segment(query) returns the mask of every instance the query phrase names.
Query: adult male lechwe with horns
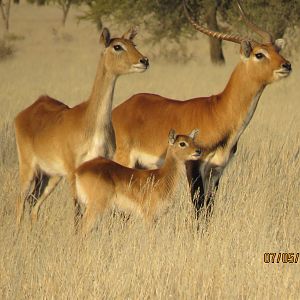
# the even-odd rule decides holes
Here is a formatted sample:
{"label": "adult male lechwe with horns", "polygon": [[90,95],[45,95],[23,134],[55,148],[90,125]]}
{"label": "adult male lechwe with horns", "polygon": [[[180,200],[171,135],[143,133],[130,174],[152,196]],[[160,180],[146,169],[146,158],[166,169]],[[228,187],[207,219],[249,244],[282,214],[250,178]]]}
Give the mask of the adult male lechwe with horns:
{"label": "adult male lechwe with horns", "polygon": [[[192,191],[197,211],[204,205],[205,200],[210,201],[214,190],[218,187],[220,176],[237,148],[237,143],[241,135],[249,123],[254,113],[261,95],[266,85],[289,75],[291,71],[291,64],[279,54],[283,44],[282,38],[274,41],[271,34],[261,29],[247,18],[239,2],[237,1],[242,16],[247,26],[262,38],[262,42],[236,35],[212,31],[195,22],[189,14],[185,2],[184,7],[185,13],[191,24],[199,31],[209,36],[240,44],[240,50],[241,60],[235,68],[225,88],[221,93],[207,97],[201,97],[183,101],[175,100],[152,94],[136,94],[113,110],[113,124],[116,134],[117,149],[115,155],[115,160],[124,165],[132,167],[138,164],[148,168],[155,168],[160,166],[165,156],[166,150],[164,140],[169,129],[174,127],[181,132],[187,132],[194,128],[199,128],[201,133],[196,141],[204,151],[200,162],[193,162],[187,165],[188,177],[192,184]],[[199,189],[201,194],[196,198],[194,192]]]}
{"label": "adult male lechwe with horns", "polygon": [[[88,100],[72,108],[48,96],[42,96],[30,106],[21,112],[15,119],[15,128],[19,162],[21,193],[17,203],[17,223],[19,224],[23,214],[25,199],[29,197],[33,187],[33,197],[39,198],[32,210],[32,221],[36,220],[39,207],[59,182],[62,176],[66,176],[72,187],[74,182],[74,171],[83,162],[101,155],[107,158],[112,158],[115,150],[115,137],[111,121],[111,114],[113,93],[116,80],[119,75],[135,72],[143,72],[148,68],[149,63],[147,58],[137,51],[132,41],[137,32],[134,28],[130,30],[120,38],[111,38],[109,31],[105,28],[102,32],[100,39],[103,49],[100,55],[100,60],[92,91]],[[80,210],[75,198],[76,214]]]}

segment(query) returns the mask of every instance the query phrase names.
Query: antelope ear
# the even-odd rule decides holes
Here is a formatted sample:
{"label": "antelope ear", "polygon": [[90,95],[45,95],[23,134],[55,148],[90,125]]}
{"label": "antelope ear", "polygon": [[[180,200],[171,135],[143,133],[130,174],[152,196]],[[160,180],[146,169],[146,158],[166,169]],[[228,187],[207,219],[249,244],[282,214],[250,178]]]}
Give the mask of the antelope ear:
{"label": "antelope ear", "polygon": [[169,133],[168,140],[169,138],[169,144],[172,145],[174,144],[177,136],[175,130],[173,129],[171,129]]}
{"label": "antelope ear", "polygon": [[132,41],[136,35],[137,35],[138,31],[137,27],[134,26],[130,28],[127,32],[123,34],[122,38],[127,39]]}
{"label": "antelope ear", "polygon": [[109,47],[110,41],[110,33],[108,29],[107,28],[103,28],[100,38],[100,43],[103,43],[107,49],[108,45]]}
{"label": "antelope ear", "polygon": [[252,50],[252,47],[250,41],[244,40],[246,41],[242,41],[241,44],[241,53],[244,57],[249,58]]}
{"label": "antelope ear", "polygon": [[285,40],[283,39],[276,39],[274,43],[275,46],[278,51],[278,52],[282,50],[285,46]]}
{"label": "antelope ear", "polygon": [[190,138],[194,139],[198,134],[199,132],[199,128],[198,130],[197,128],[193,130],[189,135]]}

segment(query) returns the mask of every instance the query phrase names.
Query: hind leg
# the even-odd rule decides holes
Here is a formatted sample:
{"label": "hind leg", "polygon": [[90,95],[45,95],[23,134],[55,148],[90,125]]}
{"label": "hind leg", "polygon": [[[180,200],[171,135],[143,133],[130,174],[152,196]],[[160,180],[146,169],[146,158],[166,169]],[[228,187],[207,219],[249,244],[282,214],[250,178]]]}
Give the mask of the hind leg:
{"label": "hind leg", "polygon": [[85,212],[83,216],[81,221],[82,231],[82,235],[84,236],[88,234],[93,228],[96,221],[97,217],[100,212],[99,212],[95,209],[91,207],[88,207]]}
{"label": "hind leg", "polygon": [[88,203],[84,214],[82,218],[82,224],[81,222],[82,228],[82,235],[84,236],[88,234],[93,228],[95,224],[98,215],[103,214],[109,203],[109,199],[111,195],[103,195],[105,194],[100,192],[100,195],[96,198],[98,199],[93,199]]}
{"label": "hind leg", "polygon": [[74,226],[76,234],[78,232],[78,228],[79,222],[82,216],[82,213],[81,206],[78,200],[76,189],[75,179],[75,175],[74,171],[70,171],[68,176],[67,177],[69,182],[71,195],[73,200],[75,212],[74,217]]}
{"label": "hind leg", "polygon": [[[36,204],[32,209],[31,214],[31,219],[32,223],[35,223],[37,220],[38,216],[38,212],[40,207],[44,201],[52,192],[58,184],[62,178],[63,177],[57,176],[53,176],[52,178],[51,176],[46,184],[46,185],[41,191],[37,191],[35,190],[35,193],[38,193],[38,200]],[[38,188],[37,184],[34,189]]]}
{"label": "hind leg", "polygon": [[29,196],[33,185],[35,174],[35,170],[28,164],[20,163],[19,171],[20,181],[20,189],[21,189],[16,205],[16,220],[17,226],[19,226],[21,222],[24,213],[24,209],[26,198],[27,200]]}
{"label": "hind leg", "polygon": [[49,177],[40,172],[39,172],[35,175],[34,182],[33,187],[34,187],[32,192],[30,196],[27,200],[30,206],[30,213],[32,209],[36,204],[38,200],[41,196],[44,190],[48,183]]}
{"label": "hind leg", "polygon": [[85,236],[90,232],[91,232],[94,226],[97,219],[97,216],[101,214],[105,211],[106,205],[100,205],[102,206],[96,205],[89,205],[91,206],[87,206],[87,207],[84,214],[82,218],[81,224],[82,228],[82,235]]}

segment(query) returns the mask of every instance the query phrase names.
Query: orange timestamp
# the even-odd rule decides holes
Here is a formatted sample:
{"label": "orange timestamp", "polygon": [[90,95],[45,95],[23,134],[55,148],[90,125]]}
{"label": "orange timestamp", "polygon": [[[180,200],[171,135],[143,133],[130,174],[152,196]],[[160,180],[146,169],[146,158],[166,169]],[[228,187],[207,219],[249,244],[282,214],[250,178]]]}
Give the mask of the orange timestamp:
{"label": "orange timestamp", "polygon": [[278,252],[280,253],[264,253],[264,263],[298,263],[299,255],[299,253],[282,253]]}

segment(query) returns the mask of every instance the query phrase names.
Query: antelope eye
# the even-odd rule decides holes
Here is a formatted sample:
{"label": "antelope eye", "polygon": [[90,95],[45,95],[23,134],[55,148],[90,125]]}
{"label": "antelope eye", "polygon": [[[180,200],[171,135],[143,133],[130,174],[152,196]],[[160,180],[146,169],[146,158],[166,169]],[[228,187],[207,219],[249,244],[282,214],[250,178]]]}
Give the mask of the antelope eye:
{"label": "antelope eye", "polygon": [[256,53],[255,55],[257,59],[262,59],[264,56],[264,54],[262,53]]}
{"label": "antelope eye", "polygon": [[120,51],[124,50],[121,45],[115,45],[114,48],[115,49],[113,50]]}
{"label": "antelope eye", "polygon": [[179,143],[180,147],[185,147],[186,145],[186,143],[185,142],[181,142]]}

